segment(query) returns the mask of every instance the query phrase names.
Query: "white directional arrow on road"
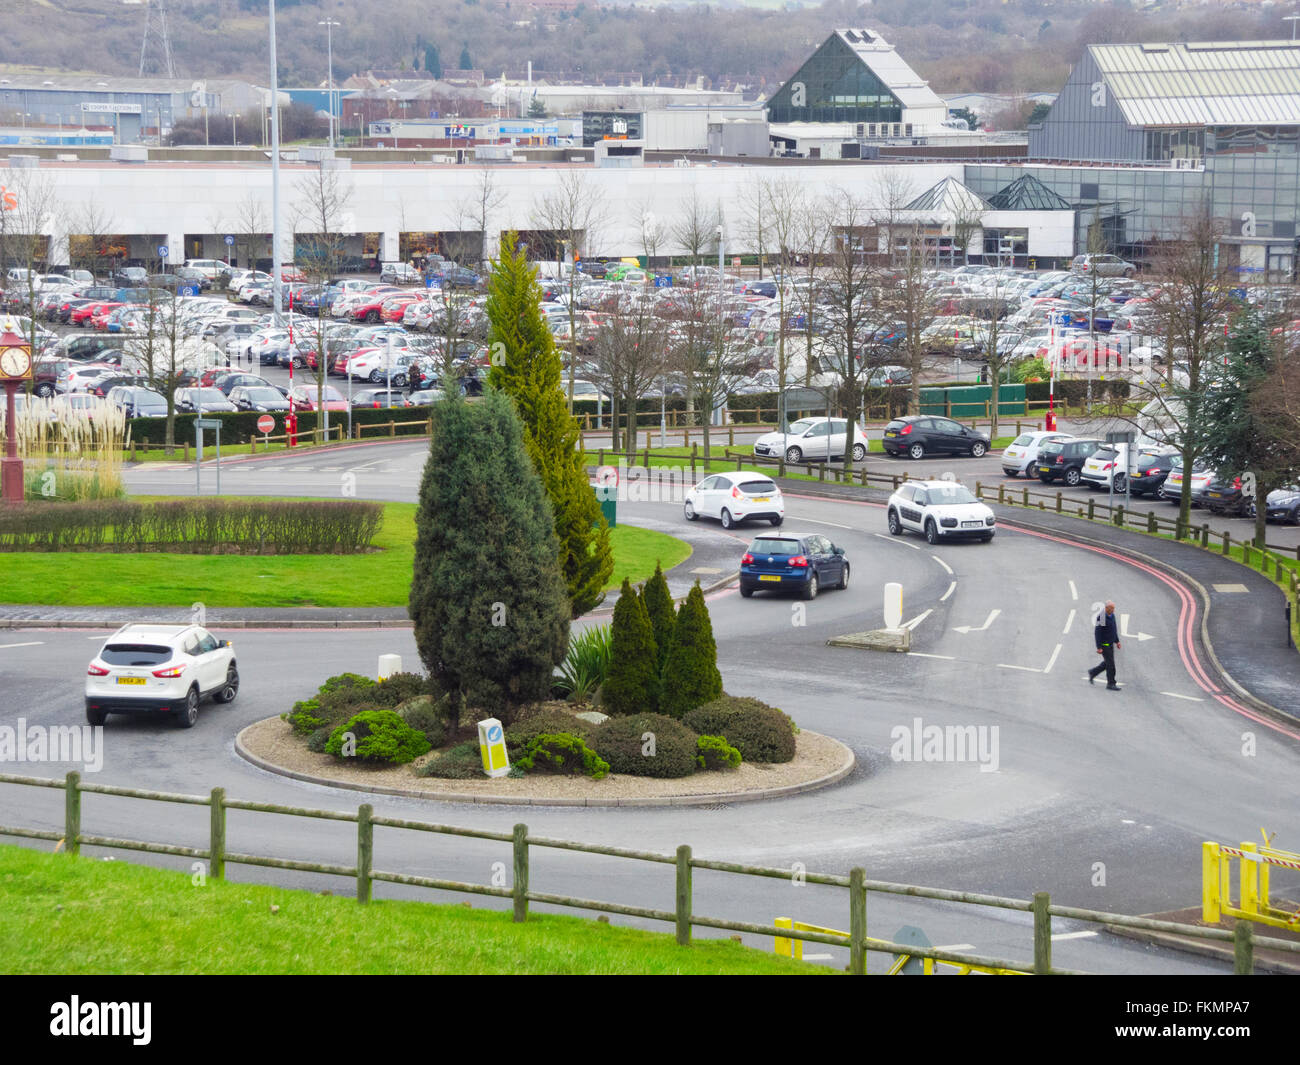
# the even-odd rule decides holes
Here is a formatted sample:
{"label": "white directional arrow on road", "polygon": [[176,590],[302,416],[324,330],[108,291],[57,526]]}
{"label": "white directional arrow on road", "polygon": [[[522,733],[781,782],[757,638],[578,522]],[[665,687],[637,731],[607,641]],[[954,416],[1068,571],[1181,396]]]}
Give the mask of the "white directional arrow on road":
{"label": "white directional arrow on road", "polygon": [[1121,639],[1136,639],[1140,642],[1154,637],[1153,635],[1142,632],[1132,633],[1128,631],[1129,614],[1120,614],[1120,635]]}
{"label": "white directional arrow on road", "polygon": [[954,631],[965,634],[974,631],[982,631],[987,630],[1000,613],[1000,609],[992,609],[985,622],[979,626],[961,626],[955,627]]}

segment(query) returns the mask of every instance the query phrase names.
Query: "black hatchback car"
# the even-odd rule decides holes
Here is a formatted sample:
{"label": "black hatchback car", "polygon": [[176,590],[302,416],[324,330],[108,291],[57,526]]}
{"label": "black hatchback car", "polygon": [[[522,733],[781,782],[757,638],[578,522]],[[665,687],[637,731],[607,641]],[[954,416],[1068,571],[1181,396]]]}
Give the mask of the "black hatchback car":
{"label": "black hatchback car", "polygon": [[1219,474],[1211,481],[1200,496],[1200,503],[1214,515],[1245,516],[1252,511],[1252,501],[1243,490],[1242,477]]}
{"label": "black hatchback car", "polygon": [[1078,486],[1082,478],[1082,467],[1095,452],[1105,445],[1101,439],[1072,439],[1066,440],[1045,441],[1040,446],[1035,471],[1043,484],[1049,483],[1059,478],[1068,486]]}
{"label": "black hatchback car", "polygon": [[813,600],[821,587],[848,588],[850,565],[843,550],[822,535],[795,536],[771,533],[756,537],[741,560],[740,573],[740,592],[743,597],[751,597],[756,590],[795,591],[804,599]]}
{"label": "black hatchback car", "polygon": [[978,458],[987,453],[991,443],[989,436],[946,417],[931,415],[918,415],[895,419],[886,425],[883,436],[883,446],[886,453],[896,456],[907,455],[913,459],[920,459],[928,455],[951,454],[969,455]]}
{"label": "black hatchback car", "polygon": [[1168,476],[1177,453],[1171,450],[1142,450],[1136,457],[1130,479],[1129,490],[1133,496],[1151,495],[1158,499],[1164,499],[1163,486]]}

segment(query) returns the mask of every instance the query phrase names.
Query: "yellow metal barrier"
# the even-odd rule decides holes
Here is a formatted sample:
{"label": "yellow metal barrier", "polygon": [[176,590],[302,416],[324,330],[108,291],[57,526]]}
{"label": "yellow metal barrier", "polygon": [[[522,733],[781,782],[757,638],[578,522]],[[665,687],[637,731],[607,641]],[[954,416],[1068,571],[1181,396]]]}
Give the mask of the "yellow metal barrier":
{"label": "yellow metal barrier", "polygon": [[[923,975],[942,975],[938,966],[952,975],[984,974],[989,975],[1028,975],[1016,970],[985,967],[922,957]],[[779,928],[811,932],[844,937],[848,946],[849,933],[839,930],[796,921],[787,917],[774,918],[774,925]],[[774,952],[779,955],[799,960],[803,959],[803,940],[774,936]],[[912,954],[895,955],[895,960],[887,971],[886,975],[901,975],[903,967],[912,959]]]}
{"label": "yellow metal barrier", "polygon": [[[1216,925],[1224,916],[1241,918],[1267,925],[1300,932],[1300,913],[1281,909],[1273,905],[1270,898],[1270,869],[1273,865],[1300,871],[1300,854],[1270,847],[1271,837],[1264,834],[1264,846],[1246,842],[1236,848],[1208,841],[1202,844],[1202,921]],[[1233,905],[1231,891],[1231,867],[1234,860],[1238,862],[1239,904]]]}

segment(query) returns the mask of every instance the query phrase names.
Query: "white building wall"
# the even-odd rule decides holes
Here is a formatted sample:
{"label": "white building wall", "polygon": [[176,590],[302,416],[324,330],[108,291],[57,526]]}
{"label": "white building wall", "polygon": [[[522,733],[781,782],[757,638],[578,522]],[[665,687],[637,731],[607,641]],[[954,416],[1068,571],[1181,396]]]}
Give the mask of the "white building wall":
{"label": "white building wall", "polygon": [[[668,231],[694,190],[703,203],[721,205],[728,227],[727,252],[749,251],[741,220],[760,180],[788,181],[803,187],[811,197],[835,187],[849,191],[867,204],[884,203],[890,176],[901,170],[919,191],[947,177],[962,178],[963,165],[957,162],[897,166],[860,165],[841,167],[649,166],[634,171],[585,167],[508,165],[490,168],[495,186],[506,198],[492,216],[492,230],[533,228],[535,205],[569,174],[577,173],[604,203],[607,220],[588,242],[587,254],[630,255],[642,253],[641,220],[646,211],[654,215],[661,233]],[[271,203],[271,174],[268,166],[68,163],[41,166],[54,185],[62,219],[76,219],[90,203],[112,220],[112,233],[164,235],[173,261],[183,261],[183,235],[237,232],[241,207],[250,196],[261,202],[269,220]],[[482,167],[466,166],[358,164],[336,172],[341,188],[348,190],[346,231],[384,233],[382,254],[396,258],[398,232],[463,229],[463,204],[473,200]],[[310,165],[281,164],[282,250],[289,252],[300,186],[314,168]],[[681,253],[682,249],[661,244],[659,254]]]}

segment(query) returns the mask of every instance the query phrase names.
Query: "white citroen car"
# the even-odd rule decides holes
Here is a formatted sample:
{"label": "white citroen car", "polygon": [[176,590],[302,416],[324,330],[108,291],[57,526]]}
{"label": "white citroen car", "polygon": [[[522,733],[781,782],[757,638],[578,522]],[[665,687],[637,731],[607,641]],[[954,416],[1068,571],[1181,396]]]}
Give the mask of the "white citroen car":
{"label": "white citroen car", "polygon": [[236,699],[240,680],[233,647],[199,626],[128,624],[110,636],[88,667],[85,691],[86,717],[91,725],[104,725],[108,714],[169,714],[178,726],[189,729],[197,720],[199,703],[208,696],[226,704]]}
{"label": "white citroen car", "polygon": [[991,509],[979,500],[963,485],[954,481],[908,481],[892,494],[887,505],[887,520],[890,533],[897,536],[909,531],[921,533],[931,545],[944,540],[976,538],[986,542],[991,541],[995,533],[996,519]]}
{"label": "white citroen car", "polygon": [[1036,475],[1035,469],[1040,445],[1047,440],[1063,440],[1072,438],[1070,433],[1047,431],[1034,431],[1020,434],[1012,443],[1004,449],[1001,462],[1004,473],[1012,477],[1023,475],[1031,477]]}
{"label": "white citroen car", "polygon": [[784,519],[784,503],[780,488],[767,475],[752,471],[732,471],[706,477],[687,493],[684,503],[685,518],[692,521],[702,516],[719,519],[724,529],[732,528],[741,521],[754,520],[768,520],[774,526],[780,526]]}

